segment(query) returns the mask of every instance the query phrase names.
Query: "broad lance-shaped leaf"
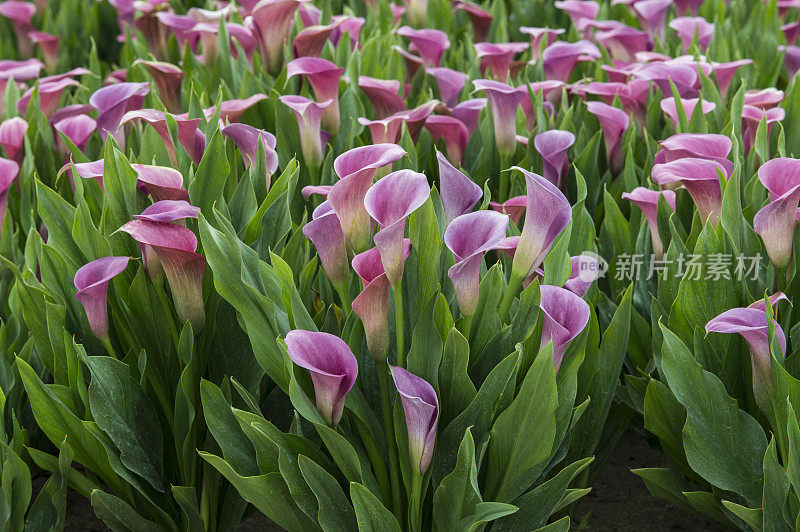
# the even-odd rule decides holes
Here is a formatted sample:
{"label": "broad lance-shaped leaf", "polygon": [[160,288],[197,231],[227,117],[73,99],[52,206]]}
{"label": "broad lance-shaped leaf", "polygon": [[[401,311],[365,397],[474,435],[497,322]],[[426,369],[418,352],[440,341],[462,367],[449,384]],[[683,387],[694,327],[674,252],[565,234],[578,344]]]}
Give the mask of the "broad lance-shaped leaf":
{"label": "broad lance-shaped leaf", "polygon": [[134,220],[122,226],[119,230],[129,234],[141,245],[147,245],[152,249],[163,267],[170,286],[177,313],[181,321],[189,321],[195,334],[201,331],[205,323],[205,314],[202,291],[202,284],[206,266],[205,258],[195,252],[197,245],[197,239],[193,232],[185,227],[171,223]]}
{"label": "broad lance-shaped leaf", "polygon": [[423,476],[426,472],[433,456],[439,415],[439,405],[435,390],[427,381],[411,373],[402,367],[392,366],[391,371],[403,408],[408,436],[408,450],[411,466]]}
{"label": "broad lance-shaped leaf", "polygon": [[761,236],[771,261],[779,271],[784,271],[789,264],[792,254],[798,207],[800,200],[800,160],[788,158],[778,158],[766,162],[758,170],[759,179],[769,192],[770,202],[755,215],[753,222],[755,231]]}
{"label": "broad lance-shaped leaf", "polygon": [[441,153],[437,151],[437,158],[439,173],[439,191],[445,215],[445,228],[456,218],[471,211],[481,198],[483,194],[482,188],[475,183],[452,165]]}
{"label": "broad lance-shaped leaf", "polygon": [[108,285],[112,278],[124,271],[129,261],[129,257],[105,257],[95,260],[81,267],[75,274],[74,283],[77,290],[76,297],[83,305],[91,328],[96,337],[103,340],[109,339],[107,305],[107,295]]}
{"label": "broad lance-shaped leaf", "polygon": [[388,174],[371,187],[364,197],[364,205],[369,215],[379,223],[381,228],[374,236],[376,247],[380,250],[381,260],[391,285],[397,285],[402,278],[405,259],[403,239],[406,219],[409,215],[424,204],[430,194],[430,188],[425,175],[409,170],[401,170]]}
{"label": "broad lance-shaped leaf", "polygon": [[[352,302],[353,311],[361,319],[364,329],[367,345],[371,355],[378,362],[384,361],[387,357],[389,345],[389,318],[391,285],[387,277],[383,266],[378,248],[372,248],[355,256],[352,262],[353,269],[360,278],[364,289]],[[412,242],[408,239],[404,239],[404,260],[409,256]]]}
{"label": "broad lance-shaped leaf", "polygon": [[350,249],[360,252],[368,249],[371,230],[370,218],[364,204],[365,197],[371,186],[376,173],[379,169],[392,164],[406,154],[404,149],[394,144],[377,144],[379,145],[364,146],[352,149],[338,156],[334,161],[334,170],[340,179],[330,189],[327,199],[340,221]]}
{"label": "broad lance-shaped leaf", "polygon": [[443,241],[454,254],[456,262],[448,271],[448,276],[453,283],[460,312],[464,316],[473,316],[478,304],[480,273],[484,252],[494,248],[505,237],[508,224],[508,216],[497,212],[484,210],[465,214],[454,219],[446,229]]}
{"label": "broad lance-shaped leaf", "polygon": [[300,330],[292,330],[285,336],[289,355],[295,364],[308,370],[314,385],[317,409],[327,424],[335,427],[341,418],[346,396],[354,384],[358,374],[358,363],[352,352],[345,342],[333,334]]}

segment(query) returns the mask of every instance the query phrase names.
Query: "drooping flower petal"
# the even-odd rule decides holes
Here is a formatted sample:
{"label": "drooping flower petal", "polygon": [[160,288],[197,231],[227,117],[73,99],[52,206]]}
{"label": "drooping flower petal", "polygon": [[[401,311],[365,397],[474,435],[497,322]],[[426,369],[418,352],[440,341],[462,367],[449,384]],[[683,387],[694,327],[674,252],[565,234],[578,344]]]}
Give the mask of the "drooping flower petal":
{"label": "drooping flower petal", "polygon": [[289,356],[294,363],[309,371],[314,386],[317,409],[327,423],[335,427],[339,422],[342,416],[346,396],[354,384],[358,374],[358,362],[349,347],[342,339],[329,333],[300,330],[292,330],[285,336]]}
{"label": "drooping flower petal", "polygon": [[569,165],[567,150],[575,143],[575,137],[570,131],[556,130],[550,130],[537,134],[534,138],[534,143],[535,149],[541,154],[543,161],[543,176],[558,187],[563,187],[563,180],[568,171]]}
{"label": "drooping flower petal", "polygon": [[369,128],[371,135],[373,144],[392,143],[398,142],[402,125],[406,122],[408,115],[403,111],[385,118],[376,120],[372,120],[362,117],[358,118],[358,123]]}
{"label": "drooping flower petal", "polygon": [[723,166],[718,163],[706,159],[690,158],[683,158],[672,162],[654,165],[651,176],[656,183],[662,186],[679,182],[686,188],[693,200],[703,223],[709,221],[716,226],[720,218],[722,198],[718,171],[722,172],[725,178],[729,178]]}
{"label": "drooping flower petal", "polygon": [[[243,114],[249,109],[261,101],[268,99],[264,93],[259,93],[243,99],[235,99],[223,101],[220,106],[220,124],[239,122]],[[210,120],[216,112],[216,106],[212,106],[203,110],[206,120]]]}
{"label": "drooping flower petal", "polygon": [[505,238],[509,220],[508,216],[491,210],[482,210],[461,215],[456,218],[448,225],[444,235],[444,241],[447,246],[454,254],[456,262],[448,271],[448,275],[454,286],[460,311],[463,316],[472,316],[477,308],[479,294],[480,270],[484,252],[494,248],[499,242]]}
{"label": "drooping flower petal", "polygon": [[303,57],[319,57],[321,54],[327,41],[339,24],[332,21],[332,24],[322,25],[315,25],[309,26],[300,31],[295,37],[292,43],[292,49],[294,57],[298,58]]}
{"label": "drooping flower petal", "polygon": [[[92,118],[86,115],[77,115],[75,116],[66,118],[53,124],[53,128],[67,137],[80,151],[85,151],[88,141],[92,134],[96,129],[96,121]],[[60,140],[57,140],[56,144],[60,145]]]}
{"label": "drooping flower petal", "polygon": [[439,413],[438,399],[432,386],[423,379],[398,366],[392,366],[391,370],[394,381],[402,403],[407,426],[409,457],[412,467],[422,475],[426,472],[433,456]]}
{"label": "drooping flower petal", "polygon": [[124,271],[129,261],[128,257],[112,257],[97,259],[81,267],[76,273],[74,279],[74,285],[77,290],[76,297],[83,305],[91,328],[96,337],[102,340],[109,339],[109,329],[107,305],[107,295],[108,285],[112,278]]}
{"label": "drooping flower petal", "polygon": [[783,100],[785,95],[784,91],[771,87],[772,88],[760,89],[762,90],[755,89],[746,91],[744,100],[744,104],[764,109],[772,108],[780,104]]}
{"label": "drooping flower petal", "polygon": [[[44,78],[40,79],[38,86],[40,109],[45,116],[50,117],[57,109],[61,100],[63,93],[68,87],[80,85],[70,77],[49,81],[44,81]],[[20,114],[26,114],[30,100],[36,87],[32,87],[26,90],[17,102],[17,109]]]}
{"label": "drooping flower petal", "polygon": [[640,208],[647,221],[651,234],[651,236],[655,257],[660,260],[663,255],[663,245],[658,231],[657,216],[657,207],[660,197],[663,196],[670,208],[675,212],[676,204],[676,195],[674,191],[670,190],[655,191],[647,189],[643,187],[637,187],[629,193],[622,193],[622,199],[630,200]]}
{"label": "drooping flower petal", "polygon": [[594,281],[601,277],[604,272],[600,261],[595,257],[586,253],[585,255],[574,256],[570,258],[571,270],[570,277],[565,283],[563,287],[578,296],[583,297],[588,291]]}
{"label": "drooping flower petal", "polygon": [[587,325],[590,315],[589,305],[579,296],[564,288],[543,284],[540,288],[540,307],[543,315],[540,349],[544,348],[552,340],[556,373],[559,369],[565,352],[569,344]]}
{"label": "drooping flower petal", "polygon": [[450,110],[452,116],[464,123],[471,137],[477,129],[478,122],[481,110],[485,108],[488,100],[485,98],[475,98],[461,102]]}
{"label": "drooping flower petal", "polygon": [[154,201],[169,200],[180,200],[189,201],[188,191],[183,188],[183,177],[181,173],[173,168],[141,164],[135,164],[130,165],[136,173],[139,187],[143,189],[147,194],[151,195]]}
{"label": "drooping flower petal", "polygon": [[402,278],[404,264],[403,247],[403,240],[406,218],[414,211],[424,204],[430,194],[430,188],[425,175],[409,170],[399,170],[386,175],[369,189],[364,197],[364,206],[369,215],[379,223],[381,228],[374,237],[374,241],[380,253],[387,277],[392,285],[396,285]]}
{"label": "drooping flower petal", "polygon": [[517,167],[512,167],[523,173],[526,179],[527,191],[527,200],[525,220],[517,249],[514,258],[512,269],[513,274],[523,278],[532,270],[540,265],[558,235],[564,230],[571,220],[572,209],[569,202],[561,191],[553,184],[539,175]]}

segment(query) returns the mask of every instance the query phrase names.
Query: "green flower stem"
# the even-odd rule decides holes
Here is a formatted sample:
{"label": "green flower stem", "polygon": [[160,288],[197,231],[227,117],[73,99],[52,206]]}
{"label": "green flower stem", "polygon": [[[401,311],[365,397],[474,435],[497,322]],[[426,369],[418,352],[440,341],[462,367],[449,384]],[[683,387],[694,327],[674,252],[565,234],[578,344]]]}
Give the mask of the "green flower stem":
{"label": "green flower stem", "polygon": [[112,345],[110,340],[107,336],[106,338],[99,339],[105,348],[109,356],[113,358],[118,359],[118,358],[117,354]]}
{"label": "green flower stem", "polygon": [[346,321],[347,316],[352,312],[351,300],[350,296],[347,281],[342,283],[337,283],[335,288],[339,296],[342,307],[343,315],[343,322]]}
{"label": "green flower stem", "polygon": [[153,285],[168,323],[173,342],[176,347],[179,345],[179,338],[180,338],[173,316],[172,308],[163,287],[163,282],[153,283]]}
{"label": "green flower stem", "polygon": [[499,310],[499,316],[502,323],[506,323],[508,319],[508,315],[510,310],[511,305],[524,280],[524,276],[519,276],[512,271],[511,276]]}
{"label": "green flower stem", "polygon": [[403,309],[402,286],[402,281],[399,281],[393,285],[393,290],[395,313],[396,345],[397,351],[397,365],[405,368],[406,360],[406,356],[404,344],[404,322]]}
{"label": "green flower stem", "polygon": [[473,321],[474,314],[472,314],[467,316],[463,316],[461,324],[461,332],[467,341],[469,342],[471,330],[472,321]]}
{"label": "green flower stem", "polygon": [[389,386],[389,370],[388,363],[385,361],[377,367],[381,397],[383,418],[383,425],[390,465],[391,483],[390,481],[393,513],[400,520],[402,520],[400,495],[399,491],[401,482],[396,443],[394,435],[392,410]]}
{"label": "green flower stem", "polygon": [[411,499],[409,521],[409,527],[412,532],[418,532],[422,530],[421,500],[422,476],[416,467],[414,468],[412,481]]}
{"label": "green flower stem", "polygon": [[500,169],[499,174],[500,184],[498,201],[501,203],[509,199],[510,189],[510,181],[511,173],[506,171],[510,165],[513,154],[511,155],[500,154]]}
{"label": "green flower stem", "polygon": [[392,493],[391,486],[385,464],[384,459],[381,455],[374,437],[368,429],[361,423],[359,419],[354,418],[353,423],[360,436],[373,468],[382,496],[384,502],[387,506],[392,503]]}

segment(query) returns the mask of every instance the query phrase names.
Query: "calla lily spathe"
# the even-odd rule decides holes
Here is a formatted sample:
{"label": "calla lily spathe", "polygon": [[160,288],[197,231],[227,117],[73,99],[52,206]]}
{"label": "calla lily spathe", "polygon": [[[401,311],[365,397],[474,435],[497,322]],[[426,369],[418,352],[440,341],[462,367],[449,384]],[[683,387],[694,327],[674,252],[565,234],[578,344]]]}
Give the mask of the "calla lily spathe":
{"label": "calla lily spathe", "polygon": [[435,444],[439,413],[439,405],[435,390],[427,381],[398,366],[392,366],[391,371],[398,393],[402,403],[407,426],[409,458],[413,469],[421,475],[425,474],[431,462]]}
{"label": "calla lily spathe", "polygon": [[112,278],[124,271],[129,261],[129,257],[104,257],[95,260],[81,267],[76,273],[74,279],[74,285],[77,290],[76,297],[83,305],[91,328],[96,337],[101,340],[107,340],[109,336],[109,329],[107,303],[107,295],[108,285]]}

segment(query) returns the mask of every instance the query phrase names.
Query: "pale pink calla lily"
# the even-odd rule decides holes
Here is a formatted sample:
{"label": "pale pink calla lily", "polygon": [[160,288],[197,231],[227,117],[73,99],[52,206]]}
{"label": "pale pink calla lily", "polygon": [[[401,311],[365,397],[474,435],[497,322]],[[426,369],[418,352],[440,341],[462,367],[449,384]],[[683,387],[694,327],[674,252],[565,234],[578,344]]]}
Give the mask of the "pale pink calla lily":
{"label": "pale pink calla lily", "polygon": [[161,100],[169,111],[173,113],[180,113],[182,109],[181,102],[181,86],[185,73],[178,67],[169,63],[154,61],[139,60],[134,61],[134,65],[139,64],[145,67],[153,79],[158,91]]}
{"label": "pale pink calla lily", "polygon": [[783,100],[785,96],[784,91],[774,88],[756,89],[746,91],[744,100],[744,104],[749,105],[763,109],[768,109],[779,105]]}
{"label": "pale pink calla lily", "polygon": [[[86,115],[76,115],[76,116],[65,118],[53,124],[54,129],[68,138],[80,151],[85,152],[89,139],[96,129],[96,121],[92,118]],[[66,154],[66,150],[58,139],[55,144],[62,149]]]}
{"label": "pale pink calla lily", "polygon": [[645,217],[650,230],[652,243],[655,257],[659,260],[663,257],[663,244],[658,231],[657,214],[657,209],[658,201],[662,196],[672,210],[675,211],[676,207],[676,195],[674,191],[670,190],[655,191],[647,189],[643,187],[637,187],[629,193],[626,192],[622,194],[622,198],[631,201],[639,207]]}
{"label": "pale pink calla lily", "polygon": [[544,348],[551,341],[552,343],[556,373],[558,371],[569,343],[581,333],[587,325],[591,312],[588,304],[579,296],[564,288],[543,284],[540,288],[540,306],[542,313],[542,332],[540,349]]}
{"label": "pale pink calla lily", "polygon": [[451,116],[441,115],[430,115],[425,122],[425,126],[428,130],[435,141],[439,141],[439,139],[444,139],[448,156],[456,165],[461,166],[469,137],[469,132],[464,124],[459,120]]}
{"label": "pale pink calla lily", "polygon": [[546,48],[542,54],[543,66],[545,75],[548,80],[557,80],[567,83],[577,63],[584,60],[595,60],[601,56],[600,52],[596,45],[586,40],[582,40],[575,43],[570,43],[562,41],[557,41]]}
{"label": "pale pink calla lily", "polygon": [[495,140],[499,153],[505,157],[510,157],[516,149],[516,112],[525,94],[504,83],[492,80],[475,80],[473,84],[476,90],[483,91],[487,97],[492,111],[495,135]]}
{"label": "pale pink calla lily", "polygon": [[742,110],[743,126],[742,136],[745,153],[749,153],[754,143],[759,124],[762,120],[766,120],[767,134],[767,140],[775,123],[783,120],[785,116],[785,110],[779,107],[764,109],[749,105],[744,105]]}
{"label": "pale pink calla lily", "polygon": [[471,137],[476,131],[481,110],[487,106],[487,98],[475,98],[461,102],[450,110],[452,116],[464,123]]}
{"label": "pale pink calla lily", "polygon": [[476,55],[480,60],[480,66],[482,75],[486,76],[488,71],[497,81],[507,82],[509,77],[513,77],[512,73],[514,69],[512,67],[516,55],[525,51],[531,46],[526,42],[493,43],[483,42],[479,42],[474,44]]}
{"label": "pale pink calla lily", "polygon": [[290,62],[287,66],[287,78],[299,75],[305,76],[314,91],[317,100],[321,102],[331,100],[331,104],[324,109],[321,126],[331,134],[336,134],[339,129],[340,121],[338,92],[339,81],[345,70],[326,60],[314,57],[301,57]]}
{"label": "pale pink calla lily", "polygon": [[684,51],[688,52],[695,37],[701,50],[706,50],[714,33],[715,25],[707,21],[701,17],[678,17],[669,22],[669,27],[676,31],[683,44]]}
{"label": "pale pink calla lily", "polygon": [[28,126],[27,122],[23,118],[17,117],[12,117],[0,123],[0,145],[9,159],[13,160],[19,165],[24,157],[24,141]]}
{"label": "pale pink calla lily", "polygon": [[261,0],[253,7],[249,27],[260,43],[263,57],[271,74],[278,75],[283,65],[283,49],[293,23],[295,13],[300,5],[307,0]]}
{"label": "pale pink calla lily", "polygon": [[[199,127],[201,118],[189,119],[184,115],[169,115],[175,122],[177,126],[178,141],[196,165],[199,165],[205,150],[205,138]],[[162,139],[173,165],[177,166],[177,156],[167,123],[167,112],[150,109],[140,109],[127,112],[120,121],[120,126],[132,120],[139,120],[151,125]]]}
{"label": "pale pink calla lily", "polygon": [[134,219],[154,222],[173,222],[189,218],[197,219],[200,208],[193,206],[185,200],[162,200],[154,203],[149,206],[140,214],[134,215]]}
{"label": "pale pink calla lily", "polygon": [[300,134],[301,148],[305,162],[312,168],[318,168],[322,163],[324,156],[324,149],[321,128],[321,122],[324,111],[333,104],[333,100],[329,99],[320,103],[315,102],[305,97],[293,95],[279,96],[280,101],[294,112],[297,121]]}
{"label": "pale pink calla lily", "polygon": [[403,408],[406,421],[408,437],[408,449],[411,465],[416,474],[424,475],[428,468],[432,459],[435,443],[439,414],[439,405],[435,390],[427,381],[398,366],[392,366],[391,371]]}
{"label": "pale pink calla lily", "polygon": [[358,86],[365,93],[372,104],[375,113],[378,118],[384,118],[401,111],[405,110],[405,103],[402,97],[398,94],[400,87],[400,82],[396,80],[382,80],[360,75],[358,82]]}
{"label": "pale pink calla lily", "polygon": [[27,34],[30,41],[38,46],[47,67],[49,73],[54,72],[58,66],[59,56],[59,46],[60,38],[52,34],[36,31],[32,31]]}
{"label": "pale pink calla lily", "polygon": [[271,175],[277,170],[279,162],[278,155],[276,151],[277,141],[274,135],[266,131],[257,129],[245,124],[236,123],[228,125],[221,129],[222,134],[228,137],[235,143],[239,150],[246,166],[249,166],[258,160],[259,150],[261,147],[265,152],[267,188],[269,187]]}
{"label": "pale pink calla lily", "polygon": [[19,54],[24,57],[32,55],[32,42],[28,35],[34,29],[31,22],[32,18],[37,10],[36,5],[32,3],[18,0],[7,0],[0,3],[0,15],[10,20],[12,24],[16,37]]}
{"label": "pale pink calla lily", "polygon": [[437,157],[439,173],[439,191],[445,216],[445,228],[456,218],[470,212],[481,198],[483,194],[482,188],[475,183],[451,164],[441,153],[437,151]]}
{"label": "pale pink calla lily", "polygon": [[182,200],[189,201],[188,191],[183,188],[183,177],[181,173],[173,168],[141,164],[130,164],[137,175],[138,185],[145,193],[150,195],[154,201],[169,200]]}
{"label": "pale pink calla lily", "polygon": [[20,168],[18,164],[12,160],[7,159],[0,157],[0,232],[2,232],[2,227],[6,216],[8,201],[8,195],[11,185],[18,176]]}
{"label": "pale pink calla lily", "polygon": [[553,43],[559,35],[563,34],[566,30],[562,28],[532,27],[523,27],[525,26],[519,28],[521,33],[529,35],[531,40],[531,45],[533,53],[533,61],[537,61],[541,55],[542,42],[545,42],[544,46],[547,47]]}
{"label": "pale pink calla lily", "polygon": [[707,221],[716,226],[720,218],[722,198],[718,172],[721,172],[726,179],[729,177],[722,165],[711,160],[694,158],[683,158],[672,162],[654,165],[651,175],[653,180],[658,184],[662,186],[674,183],[680,183],[686,188],[693,200],[703,223]]}
{"label": "pale pink calla lily", "polygon": [[570,263],[571,269],[570,278],[565,282],[563,287],[578,296],[583,297],[588,291],[593,283],[604,274],[601,263],[595,256],[588,255],[571,256]]}
{"label": "pale pink calla lily", "polygon": [[556,130],[550,130],[537,134],[534,138],[534,146],[537,151],[542,156],[543,164],[543,176],[558,187],[562,187],[564,178],[569,170],[568,149],[575,143],[575,137],[570,131]]}
{"label": "pale pink calla lily", "polygon": [[450,47],[450,42],[447,36],[443,31],[431,29],[414,29],[408,26],[403,26],[397,30],[397,34],[410,40],[413,47],[410,51],[418,53],[422,59],[425,66],[432,66],[436,67],[440,66],[442,56],[446,50]]}
{"label": "pale pink calla lily", "polygon": [[[708,114],[716,108],[715,103],[697,98],[685,99],[681,98],[681,103],[686,120],[690,121],[696,107],[700,104],[700,109],[703,115]],[[670,97],[661,100],[660,105],[661,109],[670,119],[675,126],[679,123],[679,118],[677,105],[674,97]]]}
{"label": "pale pink calla lily", "polygon": [[466,0],[456,0],[453,4],[454,9],[459,10],[463,10],[468,16],[471,22],[473,33],[473,42],[482,42],[487,40],[493,18],[492,15],[477,4]]}
{"label": "pale pink calla lily", "polygon": [[134,83],[124,82],[101,88],[93,93],[89,99],[90,104],[99,111],[97,119],[97,128],[102,139],[105,140],[107,132],[111,134],[119,144],[124,145],[124,140],[120,126],[122,119],[126,112],[141,109],[145,97],[150,91],[148,83]]}
{"label": "pale pink calla lily", "polygon": [[129,261],[129,257],[104,257],[95,260],[81,267],[76,273],[74,279],[74,285],[77,290],[76,297],[84,307],[89,324],[96,337],[105,341],[109,339],[109,328],[107,304],[107,297],[108,285],[112,278],[124,271]]}
{"label": "pale pink calla lily", "polygon": [[426,69],[426,73],[434,77],[437,83],[441,100],[449,107],[453,107],[458,104],[459,97],[469,76],[461,72],[444,67],[431,67]]}
{"label": "pale pink calla lily", "polygon": [[527,208],[527,196],[523,195],[510,198],[502,203],[491,201],[489,202],[489,206],[496,211],[507,214],[512,222],[516,225],[519,225],[519,221]]}
{"label": "pale pink calla lily", "polygon": [[682,133],[674,135],[658,143],[661,148],[654,158],[655,164],[675,161],[684,158],[699,158],[714,161],[723,166],[727,175],[732,175],[734,168],[733,162],[726,158],[732,149],[732,141],[728,136],[719,134]]}
{"label": "pale pink calla lily", "polygon": [[612,174],[617,175],[622,170],[623,162],[621,146],[622,142],[622,136],[628,128],[630,124],[630,120],[627,114],[621,110],[601,102],[587,102],[586,106],[588,111],[597,117],[603,131],[607,161]]}
{"label": "pale pink calla lily", "polygon": [[800,160],[782,157],[770,160],[763,164],[759,169],[758,173],[760,181],[769,191],[769,203],[755,215],[753,223],[755,231],[761,236],[770,259],[778,271],[784,271],[790,263],[793,250],[795,228],[797,224],[798,203],[800,202]]}
{"label": "pale pink calla lily", "polygon": [[641,0],[634,3],[632,7],[641,22],[643,27],[655,37],[663,41],[665,34],[665,24],[667,13],[673,2],[672,0]]}

